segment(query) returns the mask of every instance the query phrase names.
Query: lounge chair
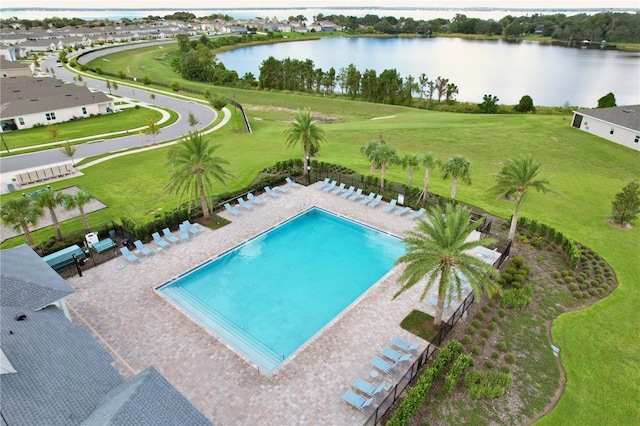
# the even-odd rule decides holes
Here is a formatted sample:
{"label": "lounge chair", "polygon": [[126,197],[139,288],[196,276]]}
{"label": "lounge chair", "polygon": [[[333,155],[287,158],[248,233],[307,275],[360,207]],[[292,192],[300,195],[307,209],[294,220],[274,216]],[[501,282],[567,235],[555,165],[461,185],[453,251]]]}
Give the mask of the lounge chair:
{"label": "lounge chair", "polygon": [[345,184],[346,183],[341,183],[338,187],[331,191],[332,194],[337,195],[344,190]]}
{"label": "lounge chair", "polygon": [[394,212],[395,215],[400,216],[409,211],[410,209],[411,211],[410,207],[404,207]]}
{"label": "lounge chair", "polygon": [[375,193],[371,192],[370,193],[366,198],[359,202],[361,203],[359,204],[366,205],[372,201],[375,195]]}
{"label": "lounge chair", "polygon": [[266,193],[272,197],[275,198],[279,198],[279,195],[277,194],[273,191],[271,189],[269,186],[265,186],[267,187],[264,187]]}
{"label": "lounge chair", "polygon": [[419,343],[412,343],[408,342],[401,338],[397,336],[395,336],[390,339],[390,343],[406,352],[411,352],[418,349],[419,347]]}
{"label": "lounge chair", "polygon": [[410,219],[414,219],[423,215],[425,211],[425,208],[420,208],[419,210],[412,213],[407,217]]}
{"label": "lounge chair", "polygon": [[285,181],[294,188],[300,188],[301,186],[301,185],[294,181],[289,177],[287,177],[286,176]]}
{"label": "lounge chair", "polygon": [[341,194],[340,195],[341,198],[345,198],[345,199],[352,195],[354,192],[355,188],[354,186],[350,186],[349,189]]}
{"label": "lounge chair", "polygon": [[374,397],[383,392],[387,391],[391,388],[391,384],[383,380],[377,387],[364,379],[359,378],[353,383],[352,387],[371,397]]}
{"label": "lounge chair", "polygon": [[362,193],[363,191],[360,187],[354,194],[348,197],[349,200],[351,201],[355,201],[362,196]]}
{"label": "lounge chair", "polygon": [[377,195],[376,198],[371,201],[368,205],[369,207],[374,208],[380,203],[382,199],[382,195]]}
{"label": "lounge chair", "polygon": [[397,201],[396,199],[393,199],[389,204],[384,210],[385,212],[389,213],[395,208]]}
{"label": "lounge chair", "polygon": [[381,354],[387,358],[388,358],[394,362],[396,362],[404,355],[394,350],[388,346],[384,346],[382,350],[381,349]]}
{"label": "lounge chair", "polygon": [[328,177],[324,179],[318,186],[319,189],[322,189],[329,184],[329,180],[330,180]]}
{"label": "lounge chair", "polygon": [[337,181],[333,180],[331,183],[323,188],[321,189],[325,192],[328,192],[332,190],[336,187]]}
{"label": "lounge chair", "polygon": [[377,356],[372,359],[371,364],[375,367],[387,374],[391,375],[394,368],[402,362],[409,361],[412,355],[409,353],[403,355],[397,360],[392,364],[390,364]]}
{"label": "lounge chair", "polygon": [[189,234],[188,229],[184,223],[180,224],[179,226],[180,240],[183,241],[188,241],[189,239]]}
{"label": "lounge chair", "polygon": [[237,200],[240,206],[241,206],[247,210],[253,210],[253,206],[252,206],[246,202],[245,201],[242,197],[241,197],[237,199]]}
{"label": "lounge chair", "polygon": [[190,223],[189,220],[185,220],[183,223],[189,232],[195,235],[201,233],[202,231],[202,229],[198,226],[196,226]]}
{"label": "lounge chair", "polygon": [[274,191],[277,191],[282,193],[285,194],[289,193],[289,189],[286,188],[282,186],[276,186],[275,188],[274,186]]}
{"label": "lounge chair", "polygon": [[351,405],[359,410],[364,413],[367,407],[371,406],[375,400],[374,396],[368,399],[365,399],[351,390],[349,389],[343,394],[342,399],[349,403]]}
{"label": "lounge chair", "polygon": [[180,243],[180,240],[172,234],[168,227],[162,230],[164,238],[165,238],[170,242],[174,244],[176,244]]}
{"label": "lounge chair", "polygon": [[122,256],[126,259],[131,263],[136,264],[134,263],[139,263],[139,258],[132,253],[131,253],[127,247],[123,247],[119,249],[122,254]]}
{"label": "lounge chair", "polygon": [[251,193],[248,193],[247,195],[247,199],[257,205],[262,205],[266,202],[256,197]]}
{"label": "lounge chair", "polygon": [[154,232],[152,235],[153,238],[155,243],[161,248],[169,248],[170,245],[160,236],[158,232]]}
{"label": "lounge chair", "polygon": [[134,245],[143,255],[148,256],[155,254],[155,252],[145,246],[144,245],[140,240],[135,240]]}
{"label": "lounge chair", "polygon": [[234,215],[237,216],[241,215],[241,212],[230,205],[230,203],[225,203],[224,205],[225,209]]}

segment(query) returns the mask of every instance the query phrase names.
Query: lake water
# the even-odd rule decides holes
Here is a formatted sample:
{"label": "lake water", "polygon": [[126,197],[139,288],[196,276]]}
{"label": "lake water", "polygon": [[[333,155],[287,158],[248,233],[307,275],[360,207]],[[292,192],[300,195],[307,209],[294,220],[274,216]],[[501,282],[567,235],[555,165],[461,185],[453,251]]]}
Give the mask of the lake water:
{"label": "lake water", "polygon": [[619,105],[640,104],[640,53],[611,50],[568,48],[540,44],[535,42],[509,43],[502,41],[482,41],[448,38],[418,39],[396,38],[383,39],[371,38],[327,38],[320,40],[274,44],[242,48],[220,54],[218,58],[229,69],[236,70],[241,77],[248,71],[258,77],[260,64],[271,55],[280,60],[288,57],[302,60],[311,59],[316,67],[326,71],[333,67],[336,71],[353,63],[358,70],[375,69],[379,74],[382,70],[395,68],[403,78],[411,75],[416,78],[423,73],[431,79],[441,76],[448,79],[459,87],[458,101],[481,102],[483,95],[488,93],[498,96],[500,103],[516,104],[523,95],[532,96],[535,105],[558,106],[567,103],[572,106],[595,107],[598,99],[609,92],[613,92]]}

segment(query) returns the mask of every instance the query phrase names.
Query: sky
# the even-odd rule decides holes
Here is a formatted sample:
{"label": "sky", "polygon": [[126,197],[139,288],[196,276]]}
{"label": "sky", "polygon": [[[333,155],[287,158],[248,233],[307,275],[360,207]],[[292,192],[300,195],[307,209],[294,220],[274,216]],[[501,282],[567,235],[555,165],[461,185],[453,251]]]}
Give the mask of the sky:
{"label": "sky", "polygon": [[279,8],[283,7],[296,8],[305,7],[309,8],[332,7],[419,7],[442,8],[488,7],[518,9],[561,8],[587,9],[592,8],[609,8],[640,9],[640,0],[434,0],[427,2],[423,0],[396,0],[392,2],[388,0],[273,0],[268,2],[263,0],[183,0],[179,2],[172,0],[129,0],[125,1],[119,0],[107,3],[94,3],[83,0],[57,0],[53,2],[49,0],[1,0],[0,12],[3,8],[26,8],[30,7],[68,9],[81,8],[118,8],[139,9],[146,8],[187,9],[204,8],[208,9],[225,8],[233,9],[242,8]]}

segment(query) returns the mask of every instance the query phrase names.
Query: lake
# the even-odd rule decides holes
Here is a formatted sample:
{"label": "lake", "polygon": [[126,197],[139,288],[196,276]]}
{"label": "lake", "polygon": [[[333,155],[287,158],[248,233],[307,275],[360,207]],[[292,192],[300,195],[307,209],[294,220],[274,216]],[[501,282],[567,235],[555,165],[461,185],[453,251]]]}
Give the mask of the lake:
{"label": "lake", "polygon": [[416,79],[423,73],[432,80],[440,76],[447,78],[460,89],[456,100],[480,103],[484,94],[497,95],[501,104],[516,104],[523,95],[532,96],[535,105],[554,106],[568,105],[584,107],[596,107],[598,98],[613,91],[618,105],[640,104],[640,53],[611,50],[569,48],[540,44],[536,42],[509,43],[504,41],[484,41],[449,38],[340,38],[316,40],[245,47],[219,54],[218,58],[229,69],[236,70],[241,77],[248,71],[259,77],[259,67],[270,55],[280,60],[288,57],[302,60],[311,59],[317,67],[326,71],[333,67],[336,71],[353,63],[359,71],[375,69],[379,75],[382,70],[395,68],[403,78],[411,75]]}

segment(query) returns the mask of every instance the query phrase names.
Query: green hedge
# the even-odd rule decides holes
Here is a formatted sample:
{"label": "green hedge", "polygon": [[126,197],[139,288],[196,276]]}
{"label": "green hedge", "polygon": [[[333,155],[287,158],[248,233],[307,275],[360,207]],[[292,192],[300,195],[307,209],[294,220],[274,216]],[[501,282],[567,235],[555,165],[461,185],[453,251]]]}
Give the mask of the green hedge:
{"label": "green hedge", "polygon": [[445,395],[449,395],[457,383],[459,379],[464,373],[468,367],[472,364],[472,357],[468,355],[461,354],[456,361],[449,372],[445,377],[445,382],[443,390]]}
{"label": "green hedge", "polygon": [[464,380],[464,386],[468,389],[470,396],[474,399],[482,398],[487,399],[491,399],[501,397],[507,389],[511,386],[512,378],[509,373],[488,372],[480,371],[473,371],[468,373]]}

